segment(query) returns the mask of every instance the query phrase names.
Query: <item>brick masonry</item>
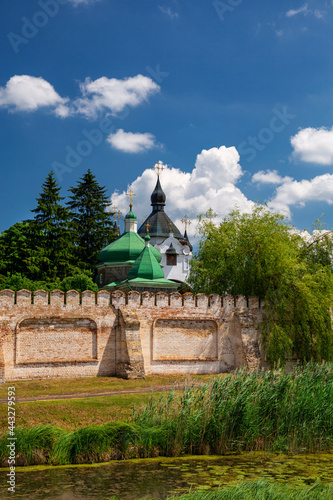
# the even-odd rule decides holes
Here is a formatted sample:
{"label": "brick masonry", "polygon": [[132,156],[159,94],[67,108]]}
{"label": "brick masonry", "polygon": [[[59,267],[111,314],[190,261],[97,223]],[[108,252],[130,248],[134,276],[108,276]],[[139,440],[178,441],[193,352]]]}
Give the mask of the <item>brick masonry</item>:
{"label": "brick masonry", "polygon": [[126,295],[120,291],[113,292],[101,291],[96,294],[87,290],[81,294],[72,290],[66,293],[56,290],[49,293],[41,290],[35,292],[3,290],[0,294],[0,379],[9,381],[39,378],[94,376],[117,376],[125,378],[140,378],[148,374],[201,373],[216,373],[230,371],[241,366],[246,366],[252,370],[261,367],[263,358],[257,326],[263,315],[258,299],[252,298],[210,295],[188,293],[182,296],[176,292],[172,293],[130,292]]}

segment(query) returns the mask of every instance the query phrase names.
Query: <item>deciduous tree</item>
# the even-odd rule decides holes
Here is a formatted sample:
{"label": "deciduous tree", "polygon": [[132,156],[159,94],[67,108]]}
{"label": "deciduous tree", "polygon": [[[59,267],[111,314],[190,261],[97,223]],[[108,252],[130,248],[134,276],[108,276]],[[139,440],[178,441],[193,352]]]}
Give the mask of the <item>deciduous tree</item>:
{"label": "deciduous tree", "polygon": [[195,292],[258,296],[265,301],[265,320],[262,326],[263,337],[266,345],[268,359],[271,365],[280,361],[283,365],[287,356],[294,355],[302,361],[327,359],[333,359],[333,339],[330,309],[333,295],[333,283],[331,259],[333,244],[331,232],[310,245],[282,215],[272,212],[266,207],[256,206],[250,214],[243,214],[238,210],[234,210],[217,226],[212,223],[213,213],[209,213],[207,218],[201,217],[199,226],[202,237],[197,254],[191,262],[191,271],[190,280]]}

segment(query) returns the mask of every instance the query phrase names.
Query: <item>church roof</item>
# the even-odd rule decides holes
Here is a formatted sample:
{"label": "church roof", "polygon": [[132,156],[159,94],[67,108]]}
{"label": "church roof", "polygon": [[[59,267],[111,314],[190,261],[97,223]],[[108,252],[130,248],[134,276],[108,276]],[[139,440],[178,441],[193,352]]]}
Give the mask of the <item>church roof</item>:
{"label": "church roof", "polygon": [[151,196],[151,205],[154,207],[161,207],[165,206],[166,198],[166,196],[161,186],[159,176],[158,177],[157,182],[154,190]]}
{"label": "church roof", "polygon": [[178,288],[179,284],[173,281],[164,278],[164,274],[161,266],[155,256],[155,248],[149,245],[150,236],[147,234],[145,238],[147,244],[133,264],[126,280],[119,282],[113,282],[107,285],[106,288],[124,288],[124,286],[130,287],[134,287],[165,288],[174,289]]}
{"label": "church roof", "polygon": [[125,219],[126,221],[126,219],[130,219],[137,220],[137,218],[133,211],[132,210],[132,204],[130,204],[130,209],[128,213],[126,214]]}
{"label": "church roof", "polygon": [[121,263],[134,262],[139,255],[142,251],[145,245],[143,239],[135,232],[126,232],[116,240],[101,250],[99,254],[99,262],[104,264]]}
{"label": "church roof", "polygon": [[178,255],[178,253],[174,247],[172,243],[171,243],[169,247],[166,251],[166,254],[171,255]]}
{"label": "church roof", "polygon": [[138,230],[138,234],[143,237],[149,227],[149,233],[151,237],[159,236],[165,238],[169,236],[171,231],[176,239],[182,239],[183,237],[179,230],[164,211],[153,211],[144,222]]}
{"label": "church roof", "polygon": [[[135,231],[128,231],[101,250],[98,257],[100,264],[115,264],[124,263],[124,264],[133,263],[138,258],[145,246],[143,238]],[[161,253],[152,246],[152,252],[157,262],[161,262]],[[132,205],[130,205],[130,210],[125,217],[125,221],[130,219],[135,220],[137,219],[132,210]]]}
{"label": "church roof", "polygon": [[145,247],[130,269],[128,276],[128,280],[130,281],[138,278],[146,280],[164,279],[164,274],[161,266],[156,259],[152,250],[154,248],[149,245],[150,238],[148,234],[145,238],[146,242],[146,246]]}
{"label": "church roof", "polygon": [[156,185],[151,197],[151,203],[153,210],[138,230],[138,234],[143,237],[147,232],[148,229],[151,237],[160,237],[167,238],[171,231],[176,239],[183,239],[183,236],[175,225],[164,211],[164,208],[166,200],[166,196],[161,186],[159,176]]}

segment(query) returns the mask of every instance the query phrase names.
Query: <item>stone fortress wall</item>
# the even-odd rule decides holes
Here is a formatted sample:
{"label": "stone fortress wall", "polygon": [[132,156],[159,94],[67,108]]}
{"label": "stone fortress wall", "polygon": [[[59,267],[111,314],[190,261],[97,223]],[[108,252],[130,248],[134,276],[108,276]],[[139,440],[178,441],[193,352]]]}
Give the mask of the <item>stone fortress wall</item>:
{"label": "stone fortress wall", "polygon": [[132,291],[125,295],[122,291],[109,292],[102,290],[97,293],[86,291],[81,294],[72,290],[66,293],[56,290],[49,293],[43,290],[34,292],[3,290],[0,294],[0,380],[7,381],[41,378],[100,376],[117,376],[125,378],[139,378],[149,374],[164,374],[187,373],[197,374],[227,372],[244,365],[252,370],[261,367],[263,363],[258,325],[262,318],[263,311],[257,298],[251,298],[200,294],[158,293]]}

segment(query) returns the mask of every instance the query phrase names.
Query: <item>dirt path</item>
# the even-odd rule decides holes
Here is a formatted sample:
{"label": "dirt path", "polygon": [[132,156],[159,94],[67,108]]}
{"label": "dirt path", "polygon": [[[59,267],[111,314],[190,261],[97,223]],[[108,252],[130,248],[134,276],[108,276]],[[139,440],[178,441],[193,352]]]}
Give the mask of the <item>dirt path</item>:
{"label": "dirt path", "polygon": [[[135,388],[137,389],[120,390],[100,392],[78,393],[57,394],[51,395],[43,395],[32,397],[17,397],[16,400],[17,403],[23,402],[36,401],[61,400],[62,399],[80,399],[96,397],[100,397],[114,395],[118,395],[136,393],[142,393],[159,392],[175,390],[182,390],[185,384],[181,383],[182,384],[166,385],[159,385],[151,387]],[[0,399],[0,404],[4,404],[8,402],[7,398]],[[201,384],[196,383],[192,385],[197,386]]]}

